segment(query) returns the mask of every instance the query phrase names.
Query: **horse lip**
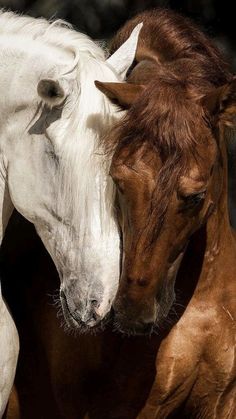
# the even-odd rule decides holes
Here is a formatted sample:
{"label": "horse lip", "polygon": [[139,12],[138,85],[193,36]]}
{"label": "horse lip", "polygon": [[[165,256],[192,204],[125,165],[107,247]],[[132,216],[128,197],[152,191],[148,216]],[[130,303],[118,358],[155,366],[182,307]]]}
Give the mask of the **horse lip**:
{"label": "horse lip", "polygon": [[71,311],[67,301],[65,293],[62,291],[60,291],[60,295],[62,302],[62,304],[64,315],[66,319],[67,320],[68,320],[67,316],[65,312],[65,307],[66,309],[66,310],[69,315],[73,320],[77,324],[79,325],[78,319],[76,319]]}
{"label": "horse lip", "polygon": [[115,322],[114,327],[114,331],[118,332],[124,335],[131,336],[149,336],[154,332],[155,324],[156,323],[146,323],[148,324],[142,323],[134,323],[134,325],[128,325],[122,324],[119,320]]}

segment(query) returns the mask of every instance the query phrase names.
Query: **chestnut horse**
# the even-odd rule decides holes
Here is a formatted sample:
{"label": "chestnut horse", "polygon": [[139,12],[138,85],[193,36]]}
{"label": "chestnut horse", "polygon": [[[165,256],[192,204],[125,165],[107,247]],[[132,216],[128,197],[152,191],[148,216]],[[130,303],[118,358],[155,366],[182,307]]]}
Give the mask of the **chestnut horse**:
{"label": "chestnut horse", "polygon": [[[150,33],[157,35],[152,59],[142,59],[130,74],[132,86],[124,84],[113,92],[110,85],[99,85],[115,99],[116,94],[124,107],[131,106],[126,118],[127,124],[116,129],[114,140],[107,144],[108,150],[116,148],[112,168],[118,169],[116,161],[127,149],[127,160],[124,168],[125,181],[118,179],[121,226],[124,234],[124,250],[129,258],[133,257],[131,267],[142,268],[148,250],[151,263],[129,301],[137,316],[139,332],[153,328],[151,324],[141,325],[138,298],[149,303],[151,313],[155,299],[155,288],[163,282],[156,299],[156,306],[160,305],[168,279],[170,293],[176,267],[175,290],[178,290],[181,305],[175,305],[159,327],[158,333],[151,336],[121,336],[112,332],[111,326],[94,336],[69,336],[63,333],[55,306],[50,305],[50,294],[54,293],[59,282],[53,265],[31,231],[28,238],[20,233],[25,226],[16,222],[13,230],[8,229],[4,245],[5,279],[2,284],[8,287],[9,302],[14,311],[23,346],[16,382],[19,392],[22,418],[82,419],[87,411],[90,419],[108,419],[161,418],[172,417],[181,419],[198,417],[217,418],[234,417],[233,396],[232,328],[234,323],[232,279],[235,275],[235,252],[227,217],[226,192],[226,163],[223,121],[231,124],[234,111],[233,83],[214,92],[213,87],[230,82],[230,75],[220,55],[205,36],[187,21],[170,12],[160,12],[143,16],[145,31],[142,40],[144,45]],[[152,235],[152,242],[143,245],[141,241],[129,251],[129,242],[136,233],[147,214],[146,207],[140,211],[140,204],[149,205],[153,187],[152,206],[148,212],[147,227]],[[137,328],[131,325],[133,318],[131,309],[123,319],[117,316],[120,329],[137,333]],[[169,31],[173,38],[163,51],[162,59],[157,60],[159,45],[164,47]],[[221,124],[218,130],[217,103],[224,92],[224,99],[221,105]],[[124,259],[123,274],[118,297],[122,295],[128,261]],[[19,297],[11,293],[17,281],[21,276]],[[17,236],[19,241],[14,254],[10,234]],[[184,254],[179,269],[174,262],[179,252]],[[136,285],[131,282],[128,286],[127,301]],[[117,39],[128,36],[126,26]],[[127,130],[132,131],[130,137],[119,138]],[[147,30],[150,19],[156,19],[156,24]],[[172,263],[172,267],[164,279],[166,266]],[[184,236],[187,229],[193,230],[186,241]],[[150,279],[150,267],[158,273]],[[197,173],[189,174],[190,162]],[[211,199],[216,207],[206,208]],[[138,94],[138,101],[130,105],[130,95],[133,102]],[[196,179],[199,168],[203,179]],[[137,267],[137,253],[140,249],[140,259]],[[9,410],[8,419],[16,419]],[[138,201],[136,207],[131,206],[136,197]],[[27,250],[31,247],[30,264]],[[197,190],[198,196],[188,199]],[[214,159],[215,164],[211,174],[211,166]],[[223,182],[215,182],[218,176]],[[230,265],[231,271],[224,274]],[[132,168],[128,162],[137,165]],[[159,133],[167,133],[163,138]],[[146,238],[144,229],[142,240]],[[215,345],[217,335],[219,344]],[[150,86],[148,78],[153,80]]]}
{"label": "chestnut horse", "polygon": [[[125,120],[111,134],[112,141],[108,141],[108,149],[115,149],[110,170],[111,175],[117,186],[120,224],[122,229],[124,253],[120,284],[114,305],[116,326],[121,332],[135,335],[156,332],[161,336],[165,330],[172,307],[176,308],[177,322],[163,339],[156,355],[156,376],[146,405],[137,417],[142,418],[166,418],[179,408],[186,417],[233,418],[236,414],[235,391],[236,367],[235,358],[236,282],[236,247],[235,234],[230,227],[227,200],[227,160],[226,145],[228,128],[236,125],[236,78],[219,87],[212,87],[225,80],[215,53],[210,59],[211,45],[205,44],[204,58],[201,56],[203,48],[190,51],[189,57],[182,58],[181,53],[187,52],[182,38],[182,49],[178,54],[179,41],[173,37],[173,29],[169,32],[172,43],[168,44],[168,37],[157,49],[153,35],[146,38],[148,29],[147,21],[150,17],[149,31],[153,27],[152,14],[145,14],[131,21],[118,37],[118,41],[128,33],[131,27],[141,19],[144,23],[137,52],[137,64],[127,84],[115,83],[96,83],[98,87],[109,97],[128,110]],[[179,292],[182,308],[175,307],[176,296]],[[158,28],[159,36],[165,22]]]}

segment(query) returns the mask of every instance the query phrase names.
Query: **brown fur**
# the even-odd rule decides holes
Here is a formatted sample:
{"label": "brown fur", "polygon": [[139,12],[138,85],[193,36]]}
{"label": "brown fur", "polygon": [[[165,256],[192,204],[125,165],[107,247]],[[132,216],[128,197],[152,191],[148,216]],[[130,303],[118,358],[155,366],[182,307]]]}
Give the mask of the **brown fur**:
{"label": "brown fur", "polygon": [[[144,12],[127,22],[114,38],[111,45],[111,52],[115,51],[128,37],[133,29],[138,23],[143,22],[143,26],[141,30],[135,60],[128,78],[127,91],[132,99],[132,107],[123,122],[124,131],[120,123],[117,129],[118,135],[114,129],[112,135],[106,138],[105,145],[113,153],[117,143],[117,138],[129,141],[129,136],[136,140],[146,134],[155,139],[162,140],[157,134],[157,129],[170,138],[174,131],[175,135],[179,135],[179,146],[189,139],[189,132],[186,137],[188,127],[181,124],[177,112],[181,113],[183,121],[187,116],[188,121],[205,116],[203,115],[197,116],[197,112],[201,111],[194,102],[186,102],[186,98],[198,100],[214,88],[232,81],[232,75],[227,64],[219,51],[206,35],[201,32],[190,20],[170,10],[157,9]],[[169,120],[175,120],[175,127],[169,127],[173,131],[168,133],[168,126],[160,126],[163,120],[162,115],[170,111],[175,112]],[[185,108],[180,109],[181,99],[185,95]],[[100,83],[100,89],[109,96],[109,93],[101,87],[106,83]],[[112,99],[119,103],[119,99],[114,93]],[[126,108],[131,106],[126,96]],[[138,86],[143,88],[138,90]],[[170,90],[172,85],[174,89]],[[191,111],[188,106],[192,107]],[[135,124],[138,119],[139,123]],[[185,128],[185,132],[181,132]]]}
{"label": "brown fur", "polygon": [[143,94],[139,96],[137,101],[132,105],[122,123],[113,132],[111,136],[113,144],[112,145],[113,152],[116,143],[117,148],[115,152],[111,169],[114,179],[116,175],[115,165],[120,165],[120,159],[115,160],[121,149],[129,149],[128,155],[125,159],[127,165],[130,155],[147,143],[149,148],[160,155],[163,165],[157,175],[158,181],[151,200],[154,201],[158,198],[160,204],[157,209],[153,204],[149,217],[153,217],[155,221],[152,227],[152,232],[147,242],[152,242],[154,237],[158,232],[164,216],[168,202],[169,196],[174,187],[180,175],[184,175],[187,169],[190,156],[194,159],[196,154],[196,149],[197,139],[204,142],[204,130],[209,133],[210,132],[208,116],[201,106],[194,101],[188,98],[187,83],[182,81],[174,75],[173,78],[164,76],[161,78],[157,78],[149,84]]}
{"label": "brown fur", "polygon": [[[124,333],[135,334],[158,332],[166,328],[165,322],[174,304],[176,291],[180,285],[185,311],[161,345],[156,358],[157,373],[148,403],[138,417],[143,418],[167,417],[184,403],[183,412],[188,412],[189,417],[234,417],[236,364],[233,355],[234,349],[236,305],[231,293],[235,291],[236,259],[236,244],[228,221],[227,194],[226,126],[235,126],[236,106],[236,81],[229,76],[219,55],[206,38],[181,18],[168,12],[161,13],[162,21],[155,20],[156,32],[153,27],[155,12],[143,14],[126,25],[113,45],[119,45],[127,36],[134,25],[140,21],[144,22],[136,56],[137,63],[128,78],[130,92],[133,84],[136,94],[129,100],[125,98],[130,107],[122,124],[111,133],[114,152],[110,172],[117,186],[120,212],[120,222],[123,234],[124,257],[119,288],[114,306],[117,328]],[[119,96],[124,94],[124,86],[112,86],[113,96],[119,104]],[[226,361],[223,350],[214,343],[222,338],[222,346],[229,348],[231,354]],[[192,260],[201,245],[202,260],[196,266]],[[183,298],[192,282],[193,286],[190,300]],[[210,339],[204,330],[209,330],[216,315],[219,320],[211,329]],[[109,92],[109,83],[104,83],[100,90]],[[209,373],[211,377],[210,383],[206,384]],[[189,272],[188,259],[193,268]],[[151,69],[150,78],[146,66]],[[217,87],[222,82],[226,84],[221,87]],[[228,313],[228,319],[221,311]],[[139,82],[143,87],[138,91]],[[223,338],[220,329],[225,331]],[[111,143],[108,139],[108,151]],[[186,365],[187,377],[184,370]]]}
{"label": "brown fur", "polygon": [[[206,74],[208,80],[213,84],[217,86],[222,84],[229,80],[230,74],[228,66],[220,53],[207,36],[195,25],[188,19],[170,10],[157,9],[143,12],[126,23],[114,38],[111,47],[111,53],[115,51],[128,37],[133,29],[138,23],[143,22],[143,27],[140,34],[136,57],[136,62],[140,62],[144,60],[150,60],[157,63],[165,64],[174,61],[181,61],[185,58],[197,64],[198,72],[202,74],[204,79]],[[184,71],[184,78],[188,72]]]}

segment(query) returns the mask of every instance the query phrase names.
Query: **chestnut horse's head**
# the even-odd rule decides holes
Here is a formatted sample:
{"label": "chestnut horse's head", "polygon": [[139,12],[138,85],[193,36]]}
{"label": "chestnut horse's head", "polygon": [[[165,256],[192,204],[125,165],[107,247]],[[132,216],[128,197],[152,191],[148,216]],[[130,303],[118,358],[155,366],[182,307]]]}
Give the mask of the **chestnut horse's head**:
{"label": "chestnut horse's head", "polygon": [[166,318],[175,299],[175,279],[190,237],[205,223],[216,208],[223,188],[223,165],[218,133],[220,120],[229,125],[235,113],[236,81],[211,91],[206,96],[199,98],[192,90],[192,86],[178,77],[165,75],[144,86],[133,84],[98,83],[97,86],[108,96],[129,109],[123,123],[115,129],[112,136],[115,147],[110,173],[117,187],[117,199],[119,210],[119,219],[123,235],[123,264],[119,289],[114,305],[118,326],[121,331],[131,333],[149,333]]}

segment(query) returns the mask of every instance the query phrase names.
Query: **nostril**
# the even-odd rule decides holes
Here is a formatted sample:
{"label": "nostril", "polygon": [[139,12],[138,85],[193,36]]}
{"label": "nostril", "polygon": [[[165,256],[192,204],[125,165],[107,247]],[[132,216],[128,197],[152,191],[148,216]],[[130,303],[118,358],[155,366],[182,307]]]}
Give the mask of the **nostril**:
{"label": "nostril", "polygon": [[129,276],[127,276],[126,280],[128,284],[131,284],[133,281],[133,279]]}
{"label": "nostril", "polygon": [[91,314],[91,319],[95,321],[99,320],[100,317],[94,310]]}
{"label": "nostril", "polygon": [[92,306],[92,307],[97,308],[98,308],[99,304],[98,300],[94,299],[93,298],[90,302]]}
{"label": "nostril", "polygon": [[129,276],[127,276],[126,280],[128,284],[131,284],[138,285],[142,287],[147,286],[148,284],[148,279],[144,277],[133,278]]}
{"label": "nostril", "polygon": [[96,299],[92,299],[90,300],[91,308],[91,316],[93,320],[99,320],[101,317],[99,310],[100,304],[100,302]]}
{"label": "nostril", "polygon": [[86,323],[87,325],[92,327],[93,326],[102,319],[101,318],[101,317],[97,311],[95,307],[92,307],[89,313],[87,313]]}
{"label": "nostril", "polygon": [[81,325],[85,325],[90,327],[94,326],[101,321],[102,317],[102,313],[100,307],[100,303],[98,299],[94,298],[88,299],[86,305],[82,304],[81,300],[73,298],[68,298],[68,295],[64,291],[60,291],[60,296],[62,300],[63,305],[63,309],[68,317],[73,318],[74,321]]}
{"label": "nostril", "polygon": [[101,312],[99,311],[99,307],[95,308],[93,310],[93,317],[97,319],[99,319],[103,316],[101,316]]}
{"label": "nostril", "polygon": [[139,278],[137,282],[139,286],[140,285],[142,287],[149,285],[148,284],[148,279],[146,278]]}

